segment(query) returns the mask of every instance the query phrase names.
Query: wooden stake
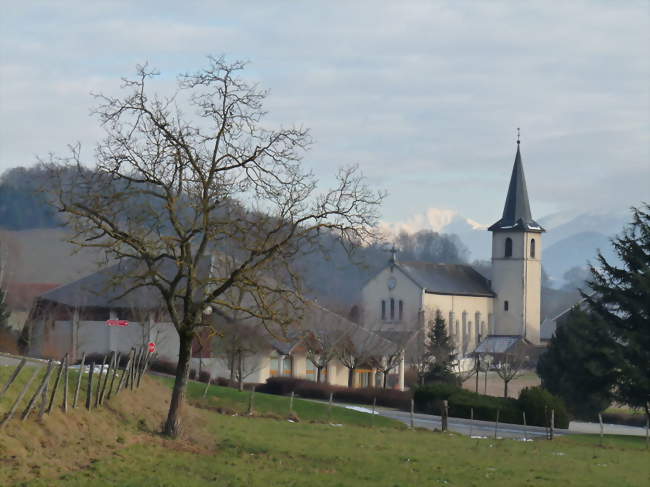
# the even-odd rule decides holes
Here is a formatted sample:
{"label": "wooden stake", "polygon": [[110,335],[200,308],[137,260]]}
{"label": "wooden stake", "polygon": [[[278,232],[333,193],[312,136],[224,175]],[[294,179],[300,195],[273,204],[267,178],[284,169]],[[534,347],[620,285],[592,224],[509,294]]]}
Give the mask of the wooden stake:
{"label": "wooden stake", "polygon": [[470,411],[470,439],[473,435],[473,431],[474,413],[473,408],[471,408]]}
{"label": "wooden stake", "polygon": [[55,398],[57,392],[60,379],[62,375],[64,363],[62,359],[59,366],[59,367],[54,385],[47,410],[48,415],[51,411]]}
{"label": "wooden stake", "polygon": [[69,356],[66,352],[64,359],[65,363],[64,368],[64,385],[63,400],[62,407],[63,411],[67,414],[68,410],[68,385],[69,377],[68,379],[69,360]]}
{"label": "wooden stake", "polygon": [[119,369],[120,353],[121,352],[117,352],[115,359],[115,362],[112,376],[107,395],[107,400],[110,399],[113,393],[113,388],[115,379]]}
{"label": "wooden stake", "polygon": [[8,413],[6,414],[4,418],[0,424],[0,428],[4,427],[5,424],[12,418],[15,413],[19,403],[21,402],[27,391],[36,377],[40,371],[40,367],[35,366],[34,369],[35,369],[32,375],[27,382],[17,397]]}
{"label": "wooden stake", "polygon": [[604,432],[604,426],[601,413],[599,413],[598,416],[600,427],[600,446],[604,445],[603,444]]}
{"label": "wooden stake", "polygon": [[525,411],[522,411],[523,421],[524,431],[523,429],[524,435],[524,441],[527,441],[527,435],[526,431],[527,427],[526,416]]}
{"label": "wooden stake", "polygon": [[328,423],[331,423],[332,401],[333,403],[333,392],[330,392],[328,406]]}
{"label": "wooden stake", "polygon": [[81,381],[84,371],[84,366],[85,362],[86,354],[87,353],[83,352],[80,364],[79,373],[76,386],[73,402],[72,407],[75,408],[77,407],[78,398],[79,394]]}
{"label": "wooden stake", "polygon": [[[211,375],[209,375],[202,396],[204,399],[207,395],[207,394],[211,381]],[[146,367],[146,364],[145,365]]]}
{"label": "wooden stake", "polygon": [[553,408],[551,411],[550,431],[550,440],[553,440],[554,438],[554,428],[555,416],[555,412]]}
{"label": "wooden stake", "polygon": [[23,358],[18,365],[7,382],[0,391],[0,398],[3,398],[2,397],[16,379],[18,375],[26,363],[26,358]]}
{"label": "wooden stake", "polygon": [[132,348],[130,352],[129,351],[128,359],[123,372],[118,383],[117,388],[115,393],[117,394],[124,386],[125,388],[125,381],[128,377],[128,374],[130,366],[133,356],[132,357],[133,352]]}
{"label": "wooden stake", "polygon": [[101,385],[101,389],[99,393],[99,404],[100,406],[103,402],[107,384],[109,380],[111,370],[113,366],[115,358],[115,352],[111,352],[107,370],[102,384]]}
{"label": "wooden stake", "polygon": [[48,362],[47,370],[40,384],[35,393],[32,397],[22,415],[22,421],[26,420],[36,403],[38,399],[42,394],[47,382],[49,381],[50,376],[53,369],[53,361],[51,358]]}
{"label": "wooden stake", "polygon": [[102,377],[104,373],[104,368],[106,364],[106,354],[103,358],[101,366],[99,369],[99,374],[96,380],[96,390],[94,403],[94,407],[98,409],[99,403],[99,398],[101,390],[102,381]]}
{"label": "wooden stake", "polygon": [[447,399],[442,401],[441,422],[441,429],[443,432],[448,430],[448,403]]}
{"label": "wooden stake", "polygon": [[497,409],[496,416],[495,427],[494,438],[497,439],[498,435],[498,428],[500,413],[500,409]]}
{"label": "wooden stake", "polygon": [[290,396],[289,407],[289,414],[291,415],[293,411],[294,392],[295,391],[292,391]]}
{"label": "wooden stake", "polygon": [[373,397],[372,411],[371,420],[371,426],[374,426],[374,421],[376,406],[376,397]]}
{"label": "wooden stake", "polygon": [[414,401],[413,397],[410,401],[410,428],[413,429],[414,429]]}
{"label": "wooden stake", "polygon": [[249,398],[248,411],[248,415],[252,415],[254,410],[254,402],[255,386],[253,386],[250,392]]}
{"label": "wooden stake", "polygon": [[90,411],[92,407],[92,386],[94,367],[94,363],[93,361],[90,365],[89,369],[87,386],[86,403],[86,409]]}

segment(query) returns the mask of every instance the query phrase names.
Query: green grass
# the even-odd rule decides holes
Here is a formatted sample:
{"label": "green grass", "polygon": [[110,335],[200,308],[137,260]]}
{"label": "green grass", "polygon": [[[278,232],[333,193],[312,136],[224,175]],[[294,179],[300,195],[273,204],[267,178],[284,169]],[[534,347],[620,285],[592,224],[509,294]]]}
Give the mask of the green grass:
{"label": "green grass", "polygon": [[[220,414],[209,409],[219,408],[245,413],[250,393],[211,385],[207,399],[200,398],[205,385],[191,382],[188,391],[189,401],[201,407],[188,409],[187,439],[166,440],[155,432],[166,407],[162,398],[168,397],[171,379],[157,378],[148,382],[141,391],[120,393],[115,402],[98,412],[75,411],[66,416],[56,413],[42,425],[32,421],[25,423],[26,439],[19,438],[22,426],[14,424],[9,445],[24,444],[28,452],[23,451],[20,482],[14,485],[37,486],[197,486],[215,485],[227,487],[260,486],[351,486],[393,487],[400,486],[642,486],[650,485],[650,454],[643,438],[607,436],[602,447],[598,436],[570,435],[550,441],[522,442],[513,440],[471,439],[453,434],[405,430],[400,424],[387,420],[369,427],[370,415],[333,407],[332,422],[343,426],[334,426],[321,422],[327,419],[327,405],[295,399],[294,408],[301,421],[297,423],[287,422],[289,398],[256,393],[255,410],[266,417]],[[28,438],[62,418],[69,422],[67,428],[29,443]],[[30,463],[43,464],[50,455],[58,455],[58,462],[43,474]],[[0,485],[11,485],[1,479],[10,477],[9,462],[0,461]],[[40,442],[50,439],[58,442],[41,450]],[[91,451],[83,462],[75,461],[80,452]],[[146,413],[143,406],[155,401],[156,409]],[[0,459],[12,457],[12,451],[2,451]],[[5,439],[0,431],[0,450]],[[151,424],[141,426],[142,418]],[[89,429],[73,430],[78,425]]]}
{"label": "green grass", "polygon": [[[293,402],[293,411],[301,421],[314,422],[330,422],[334,424],[387,427],[402,429],[407,428],[403,423],[377,415],[373,418],[371,414],[363,413],[349,409],[333,406],[331,410],[331,417],[328,411],[328,405],[324,403],[301,399],[296,397]],[[206,384],[191,381],[188,385],[188,397],[196,402],[199,407],[205,407],[213,409],[220,408],[233,411],[240,415],[247,413],[250,395],[249,391],[241,392],[232,388],[211,385],[205,398],[202,397]],[[270,415],[280,418],[288,418],[290,398],[283,396],[255,393],[254,398],[254,410],[257,415]],[[158,377],[162,382],[171,388],[174,379],[163,377]]]}

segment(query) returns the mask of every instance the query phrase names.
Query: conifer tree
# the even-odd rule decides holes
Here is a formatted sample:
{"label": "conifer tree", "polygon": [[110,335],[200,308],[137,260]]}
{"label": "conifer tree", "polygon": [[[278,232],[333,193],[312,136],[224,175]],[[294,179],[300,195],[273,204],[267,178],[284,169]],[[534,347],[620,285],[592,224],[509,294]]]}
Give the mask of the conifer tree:
{"label": "conifer tree", "polygon": [[424,380],[428,382],[455,382],[455,377],[452,370],[452,364],[456,359],[456,355],[454,351],[454,344],[452,339],[447,333],[446,322],[438,309],[434,322],[429,328],[425,344],[428,356],[430,357],[430,365]]}
{"label": "conifer tree", "polygon": [[598,258],[598,267],[592,265],[590,269],[592,276],[588,283],[594,293],[590,295],[584,295],[591,309],[602,318],[613,338],[611,342],[617,353],[617,362],[616,399],[633,407],[643,408],[650,420],[650,205],[646,204],[639,208],[632,208],[633,216],[631,224],[627,226],[621,235],[612,241],[616,255],[620,260],[621,264],[609,263],[600,252]]}

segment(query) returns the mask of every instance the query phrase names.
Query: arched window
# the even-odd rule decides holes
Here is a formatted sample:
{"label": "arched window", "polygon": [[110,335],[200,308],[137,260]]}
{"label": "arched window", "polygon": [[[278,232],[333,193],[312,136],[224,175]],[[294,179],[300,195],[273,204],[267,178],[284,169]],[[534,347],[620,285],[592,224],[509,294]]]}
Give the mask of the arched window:
{"label": "arched window", "polygon": [[395,318],[395,302],[394,298],[391,298],[390,301],[390,319],[392,322]]}
{"label": "arched window", "polygon": [[512,255],[512,239],[508,237],[505,241],[505,257],[511,257]]}
{"label": "arched window", "polygon": [[508,311],[509,309],[509,303],[506,299],[506,301],[504,301],[504,311]]}
{"label": "arched window", "polygon": [[386,319],[386,302],[385,300],[381,300],[381,318],[384,322]]}
{"label": "arched window", "polygon": [[403,301],[401,300],[399,300],[398,305],[398,320],[401,321],[402,321],[403,317]]}
{"label": "arched window", "polygon": [[531,239],[530,246],[530,258],[535,258],[536,252],[536,244],[535,239]]}

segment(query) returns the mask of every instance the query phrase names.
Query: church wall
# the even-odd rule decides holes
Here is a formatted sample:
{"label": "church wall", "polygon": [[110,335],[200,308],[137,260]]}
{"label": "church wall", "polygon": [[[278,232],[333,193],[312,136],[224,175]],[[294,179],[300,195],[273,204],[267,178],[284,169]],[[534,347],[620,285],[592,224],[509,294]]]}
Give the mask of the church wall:
{"label": "church wall", "polygon": [[464,355],[472,352],[482,338],[486,336],[489,332],[488,328],[493,310],[493,297],[484,297],[453,295],[446,295],[426,293],[424,297],[425,321],[429,322],[435,319],[436,313],[439,309],[447,326],[448,333],[453,338],[458,352]]}
{"label": "church wall", "polygon": [[[396,267],[388,266],[366,284],[362,291],[363,323],[368,326],[389,330],[410,329],[419,326],[420,318],[420,312],[422,308],[422,289]],[[395,320],[390,320],[390,298],[395,299]],[[381,300],[386,301],[386,320],[382,320],[381,311]],[[399,300],[403,301],[403,317],[399,320]],[[389,289],[388,282],[390,278],[395,278],[395,285],[393,289]]]}

